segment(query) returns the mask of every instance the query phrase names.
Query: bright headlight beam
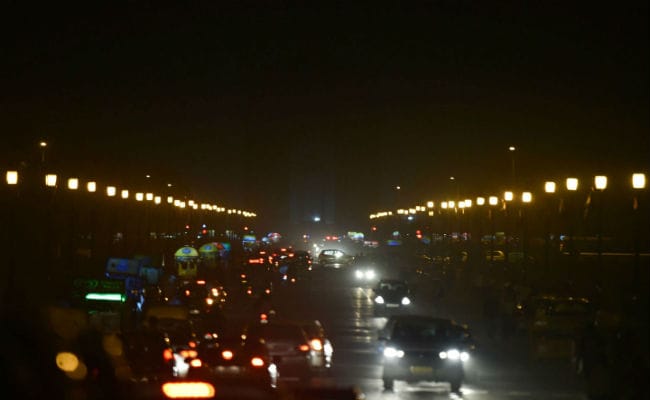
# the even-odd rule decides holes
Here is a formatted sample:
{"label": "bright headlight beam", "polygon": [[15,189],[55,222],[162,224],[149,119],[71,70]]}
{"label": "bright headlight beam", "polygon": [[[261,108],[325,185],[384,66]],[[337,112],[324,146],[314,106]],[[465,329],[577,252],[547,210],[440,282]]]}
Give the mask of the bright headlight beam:
{"label": "bright headlight beam", "polygon": [[402,358],[404,355],[404,351],[396,349],[392,347],[388,347],[384,349],[383,353],[385,357],[390,358]]}
{"label": "bright headlight beam", "polygon": [[409,298],[407,297],[403,297],[401,301],[401,304],[404,305],[409,305],[411,302]]}
{"label": "bright headlight beam", "polygon": [[377,296],[374,301],[378,304],[384,304],[384,300],[382,296]]}

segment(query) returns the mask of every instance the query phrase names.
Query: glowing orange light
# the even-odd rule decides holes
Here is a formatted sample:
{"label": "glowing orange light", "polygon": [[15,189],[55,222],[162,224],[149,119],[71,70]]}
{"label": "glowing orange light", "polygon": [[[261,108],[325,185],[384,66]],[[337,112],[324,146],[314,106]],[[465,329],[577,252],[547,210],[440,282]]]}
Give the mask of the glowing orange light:
{"label": "glowing orange light", "polygon": [[173,358],[173,354],[171,349],[165,349],[163,352],[163,359],[166,361],[171,361]]}
{"label": "glowing orange light", "polygon": [[200,359],[196,358],[190,361],[190,366],[196,368],[200,368],[202,365],[202,361]]}
{"label": "glowing orange light", "polygon": [[212,384],[205,382],[167,382],[162,385],[162,391],[166,397],[171,399],[182,398],[193,398],[197,399],[202,398],[213,398],[215,395],[215,389]]}
{"label": "glowing orange light", "polygon": [[262,358],[258,357],[255,357],[251,359],[251,365],[255,367],[263,367],[264,365],[264,361]]}
{"label": "glowing orange light", "polygon": [[234,355],[232,351],[228,350],[223,350],[225,351],[222,351],[221,355],[224,360],[232,360],[232,359]]}
{"label": "glowing orange light", "polygon": [[305,352],[309,351],[310,350],[310,346],[306,344],[303,344],[299,346],[299,350]]}

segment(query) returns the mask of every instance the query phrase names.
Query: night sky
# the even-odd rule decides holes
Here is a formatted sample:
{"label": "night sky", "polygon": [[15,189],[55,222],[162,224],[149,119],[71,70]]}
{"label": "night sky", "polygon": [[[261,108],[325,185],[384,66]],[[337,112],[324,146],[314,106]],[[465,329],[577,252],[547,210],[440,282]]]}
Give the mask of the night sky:
{"label": "night sky", "polygon": [[589,2],[494,2],[440,1],[401,3],[371,2],[350,6],[345,2],[217,2],[98,1],[74,6],[14,3],[1,12],[0,119],[3,164],[38,161],[38,140],[47,139],[51,144],[46,157],[52,168],[132,183],[149,173],[161,182],[170,181],[196,195],[232,206],[255,210],[272,222],[288,220],[290,191],[335,199],[337,222],[364,220],[369,212],[392,206],[394,185],[402,185],[401,201],[405,207],[452,191],[448,176],[456,176],[460,193],[496,192],[511,182],[511,159],[506,147],[515,145],[516,182],[533,191],[546,179],[574,175],[586,178],[601,172],[620,179],[649,166],[648,1],[612,2],[606,6]]}

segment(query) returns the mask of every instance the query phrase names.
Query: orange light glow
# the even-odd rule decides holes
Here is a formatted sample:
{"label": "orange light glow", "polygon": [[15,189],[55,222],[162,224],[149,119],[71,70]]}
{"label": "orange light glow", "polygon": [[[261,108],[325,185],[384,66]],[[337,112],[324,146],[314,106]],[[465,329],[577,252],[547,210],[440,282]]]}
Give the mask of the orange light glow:
{"label": "orange light glow", "polygon": [[199,368],[202,366],[202,362],[200,359],[196,358],[190,361],[190,366],[194,368]]}
{"label": "orange light glow", "polygon": [[167,382],[162,385],[162,391],[166,397],[171,399],[184,398],[213,398],[215,395],[215,390],[214,386],[206,382]]}
{"label": "orange light glow", "polygon": [[163,352],[163,359],[166,361],[171,361],[173,358],[173,354],[171,350],[169,349],[165,349]]}
{"label": "orange light glow", "polygon": [[264,361],[262,358],[258,357],[255,357],[251,359],[251,365],[255,367],[263,367],[264,365]]}
{"label": "orange light glow", "polygon": [[232,351],[228,350],[223,350],[225,351],[222,351],[221,355],[224,360],[232,360],[232,359],[234,355]]}
{"label": "orange light glow", "polygon": [[317,338],[310,340],[310,345],[313,350],[317,351],[321,351],[323,348],[323,346],[321,340]]}
{"label": "orange light glow", "polygon": [[305,352],[309,351],[310,350],[310,346],[306,344],[303,344],[299,346],[299,350]]}

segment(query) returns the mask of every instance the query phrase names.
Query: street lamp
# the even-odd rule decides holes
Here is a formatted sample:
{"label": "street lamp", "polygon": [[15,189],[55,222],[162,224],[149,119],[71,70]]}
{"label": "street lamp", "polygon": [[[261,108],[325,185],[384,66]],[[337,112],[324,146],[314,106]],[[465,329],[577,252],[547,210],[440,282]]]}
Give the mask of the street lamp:
{"label": "street lamp", "polygon": [[476,202],[476,203],[478,206],[482,206],[485,205],[485,198],[483,197],[477,197]]}
{"label": "street lamp", "polygon": [[125,189],[121,191],[121,198],[124,199],[128,199],[129,197],[129,191]]}
{"label": "street lamp", "polygon": [[[494,251],[496,232],[495,224],[494,211],[492,207],[488,208],[488,215],[490,220],[492,233],[491,231],[490,248],[490,266],[493,267],[494,263]],[[498,204],[498,198],[495,196],[490,196],[488,200],[490,206],[495,206]]]}
{"label": "street lamp", "polygon": [[88,181],[86,186],[89,193],[93,193],[96,192],[97,186],[96,182],[92,181]]}
{"label": "street lamp", "polygon": [[6,174],[6,181],[8,185],[16,185],[18,182],[18,172],[16,171],[7,171]]}
{"label": "street lamp", "polygon": [[39,144],[39,146],[41,150],[41,163],[44,164],[45,160],[45,151],[48,144],[48,143],[44,141],[40,141]]}
{"label": "street lamp", "polygon": [[73,190],[77,190],[79,186],[79,182],[78,178],[69,178],[67,182],[67,185],[68,189]]}
{"label": "street lamp", "polygon": [[[551,272],[549,271],[550,265],[549,259],[550,255],[551,216],[552,215],[554,216],[549,209],[550,206],[547,203],[546,208],[547,218],[545,218],[545,261],[545,272],[547,275]],[[553,181],[546,181],[544,187],[545,193],[549,196],[556,192],[556,183]]]}
{"label": "street lamp", "polygon": [[147,201],[152,201],[154,198],[154,194],[152,193],[146,193],[145,197]]}
{"label": "street lamp", "polygon": [[114,197],[116,194],[116,188],[113,186],[110,186],[106,187],[106,193],[108,197]]}
{"label": "street lamp", "polygon": [[144,193],[138,192],[137,192],[135,196],[136,201],[140,202],[144,200]]}
{"label": "street lamp", "polygon": [[546,181],[545,184],[544,189],[546,193],[555,193],[556,189],[556,183],[552,181]]}
{"label": "street lamp", "polygon": [[508,149],[511,155],[511,165],[512,183],[514,187],[516,185],[515,162],[515,155],[516,147],[514,146],[509,146],[509,148]]}
{"label": "street lamp", "polygon": [[639,285],[640,271],[640,264],[639,255],[640,251],[639,238],[640,232],[639,223],[638,210],[638,195],[635,193],[646,188],[646,175],[643,173],[634,173],[632,176],[632,187],[635,192],[633,202],[633,213],[635,214],[633,217],[635,227],[634,238],[634,281]]}
{"label": "street lamp", "polygon": [[504,200],[508,202],[513,200],[514,199],[514,195],[513,192],[509,191],[505,191],[507,192],[504,192]]}
{"label": "street lamp", "polygon": [[578,185],[579,183],[577,178],[567,178],[566,181],[566,186],[567,190],[571,191],[575,191],[578,189]]}
{"label": "street lamp", "polygon": [[45,177],[45,185],[49,187],[56,187],[57,181],[57,175],[55,174],[47,174]]}
{"label": "street lamp", "polygon": [[594,186],[596,190],[601,193],[596,197],[599,197],[597,207],[597,222],[598,226],[597,241],[597,260],[599,271],[602,275],[602,224],[604,204],[604,200],[602,196],[602,192],[606,189],[607,185],[607,177],[602,175],[594,176]]}

